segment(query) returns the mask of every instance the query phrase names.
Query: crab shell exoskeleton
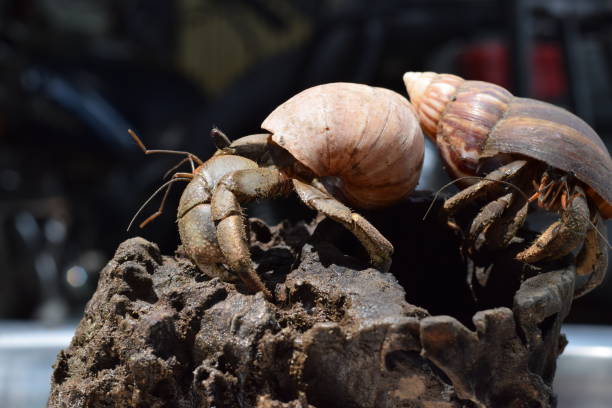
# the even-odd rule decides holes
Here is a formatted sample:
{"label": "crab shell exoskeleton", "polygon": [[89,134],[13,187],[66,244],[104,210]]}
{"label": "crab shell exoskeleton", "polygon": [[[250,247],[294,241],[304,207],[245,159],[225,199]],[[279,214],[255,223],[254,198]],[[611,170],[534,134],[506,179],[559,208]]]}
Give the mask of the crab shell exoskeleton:
{"label": "crab shell exoskeleton", "polygon": [[299,162],[307,167],[320,178],[335,178],[341,196],[351,205],[361,208],[379,208],[396,202],[411,192],[416,186],[422,165],[424,149],[424,138],[412,105],[402,95],[386,89],[351,83],[332,83],[309,88],[296,95],[275,109],[263,122],[262,128],[272,133],[272,140],[292,154]]}
{"label": "crab shell exoskeleton", "polygon": [[435,141],[451,175],[456,178],[476,175],[480,159],[496,156],[501,153],[518,154],[538,160],[573,175],[586,185],[587,194],[593,199],[602,215],[607,219],[612,218],[612,160],[608,151],[600,138],[589,125],[579,118],[566,110],[551,104],[531,99],[515,97],[502,87],[486,82],[465,80],[455,75],[426,72],[409,72],[404,75],[405,85],[426,134]]}

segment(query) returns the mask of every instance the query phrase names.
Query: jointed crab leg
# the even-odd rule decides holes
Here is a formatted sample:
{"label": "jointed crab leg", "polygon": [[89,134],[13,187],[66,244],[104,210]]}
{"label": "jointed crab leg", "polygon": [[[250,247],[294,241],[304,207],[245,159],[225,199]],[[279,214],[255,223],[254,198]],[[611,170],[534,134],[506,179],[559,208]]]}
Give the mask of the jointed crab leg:
{"label": "jointed crab leg", "polygon": [[374,227],[365,219],[358,214],[351,211],[351,209],[341,203],[330,195],[310,185],[304,183],[294,178],[293,183],[296,192],[300,198],[307,206],[320,212],[344,226],[356,236],[367,251],[370,256],[372,264],[376,267],[381,269],[386,272],[390,266],[393,247],[389,241]]}
{"label": "jointed crab leg", "polygon": [[496,220],[500,219],[505,210],[513,203],[514,193],[511,192],[485,205],[474,219],[471,225],[467,242],[468,246],[471,246],[476,240],[480,234],[494,224]]}
{"label": "jointed crab leg", "polygon": [[272,297],[252,266],[249,245],[241,204],[259,198],[279,195],[291,189],[288,179],[276,170],[264,168],[240,170],[230,173],[219,182],[213,194],[211,203],[213,220],[217,225],[217,241],[230,269],[238,274],[242,281],[253,291],[262,291],[268,299]]}
{"label": "jointed crab leg", "polygon": [[593,222],[593,226],[587,232],[584,244],[577,258],[576,274],[581,275],[589,275],[588,279],[583,286],[576,290],[574,296],[576,298],[582,296],[601,284],[605,277],[607,271],[608,257],[607,228],[600,214],[596,212]]}
{"label": "jointed crab leg", "polygon": [[[486,205],[474,219],[470,228],[468,246],[475,242],[481,232],[486,232],[486,246],[498,248],[506,246],[525,221],[527,213],[527,199],[519,200],[516,195],[519,191],[510,191],[510,192]],[[445,216],[450,217],[475,200],[492,197],[496,194],[502,194],[506,187],[507,182],[516,178],[528,170],[527,162],[523,160],[516,160],[488,174],[485,179],[459,192],[444,203]],[[454,227],[454,223],[449,220],[449,226]]]}
{"label": "jointed crab leg", "polygon": [[517,231],[522,227],[528,215],[529,203],[525,200],[516,200],[516,194],[514,200],[499,218],[494,220],[492,224],[485,230],[485,239],[486,245],[490,248],[497,249],[506,247],[516,235]]}
{"label": "jointed crab leg", "polygon": [[270,197],[283,195],[294,189],[305,204],[343,225],[357,237],[368,252],[374,265],[386,271],[390,265],[390,260],[393,249],[392,245],[366,220],[325,192],[295,179],[289,179],[274,168],[243,169],[230,173],[220,180],[213,194],[211,203],[213,219],[217,225],[217,240],[229,267],[239,275],[242,280],[250,289],[264,292],[266,297],[272,297],[252,266],[241,204],[257,198]]}
{"label": "jointed crab leg", "polygon": [[483,198],[497,190],[502,191],[505,185],[496,181],[505,181],[510,180],[517,176],[526,166],[527,162],[523,160],[517,160],[503,166],[487,175],[486,179],[464,189],[444,202],[444,210],[448,216],[451,216],[476,199]]}
{"label": "jointed crab leg", "polygon": [[589,216],[589,208],[584,193],[580,187],[576,185],[575,189],[577,194],[573,194],[569,204],[566,209],[562,211],[560,219],[548,227],[536,240],[531,246],[518,254],[516,258],[521,261],[532,263],[545,259],[557,259],[566,255],[578,246],[584,239],[589,225],[587,221]]}
{"label": "jointed crab leg", "polygon": [[510,192],[494,200],[500,189],[492,185],[497,181],[513,180],[522,169],[526,168],[524,161],[515,161],[489,174],[486,180],[481,181],[463,190],[445,202],[444,209],[449,216],[457,212],[473,200],[494,199],[483,207],[473,220],[466,241],[467,249],[475,249],[480,246],[479,237],[484,234],[484,244],[491,248],[500,248],[506,246],[526,219],[529,203],[537,200],[539,206],[547,210],[558,210],[561,218],[551,225],[526,249],[516,255],[517,260],[529,263],[558,259],[568,254],[584,242],[577,260],[577,275],[589,275],[587,282],[575,292],[575,298],[584,295],[600,284],[605,276],[608,257],[606,230],[600,215],[596,211],[592,227],[589,223],[590,212],[585,194],[580,186],[570,186],[565,176],[559,179],[552,179],[547,172],[542,173],[540,183],[533,182],[535,193],[527,199],[519,199],[516,192]]}

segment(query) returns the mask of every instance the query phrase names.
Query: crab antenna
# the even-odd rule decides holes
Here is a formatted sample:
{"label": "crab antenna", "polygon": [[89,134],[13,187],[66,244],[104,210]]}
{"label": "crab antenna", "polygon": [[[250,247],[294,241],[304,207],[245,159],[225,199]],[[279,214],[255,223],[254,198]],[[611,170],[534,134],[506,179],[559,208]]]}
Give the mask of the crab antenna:
{"label": "crab antenna", "polygon": [[227,136],[217,127],[213,126],[210,132],[210,136],[215,146],[218,150],[222,150],[230,146],[231,142]]}
{"label": "crab antenna", "polygon": [[[141,206],[137,211],[131,220],[126,230],[129,231],[135,220],[142,211],[151,200],[166,187],[177,181],[191,181],[191,178],[185,177],[175,177],[168,181],[167,181],[154,192]],[[146,221],[150,221],[148,218]],[[164,199],[165,202],[165,196]]]}
{"label": "crab antenna", "polygon": [[182,165],[186,162],[189,161],[191,166],[192,174],[195,170],[195,168],[192,157],[189,156],[184,158],[171,168],[163,175],[162,179],[166,179],[169,175],[175,171]]}
{"label": "crab antenna", "polygon": [[462,180],[469,180],[478,179],[476,180],[495,182],[507,185],[513,188],[519,192],[528,202],[530,198],[520,189],[520,188],[512,183],[506,181],[500,180],[487,179],[486,177],[472,176],[464,176],[456,179],[446,184],[439,189],[434,196],[434,198],[431,203],[428,207],[422,219],[424,221],[427,217],[440,193],[445,189],[458,182]]}
{"label": "crab antenna", "polygon": [[[144,228],[148,224],[159,216],[163,213],[164,206],[170,191],[173,184],[169,183],[166,189],[159,207],[157,211],[150,215],[149,217],[139,224],[139,228]],[[173,178],[176,179],[182,178],[193,179],[193,173],[182,173],[176,172]]]}
{"label": "crab antenna", "polygon": [[159,207],[157,211],[156,211],[147,218],[142,222],[139,224],[139,228],[142,229],[148,224],[151,222],[163,213],[163,208],[164,206],[170,191],[173,184],[171,183],[169,184],[168,184]]}
{"label": "crab antenna", "polygon": [[167,154],[177,154],[186,156],[191,158],[196,161],[199,165],[204,164],[202,160],[192,153],[184,151],[169,150],[161,149],[157,149],[153,150],[147,149],[145,145],[132,129],[128,129],[128,132],[133,139],[140,148],[146,155],[153,154],[160,154],[158,153]]}

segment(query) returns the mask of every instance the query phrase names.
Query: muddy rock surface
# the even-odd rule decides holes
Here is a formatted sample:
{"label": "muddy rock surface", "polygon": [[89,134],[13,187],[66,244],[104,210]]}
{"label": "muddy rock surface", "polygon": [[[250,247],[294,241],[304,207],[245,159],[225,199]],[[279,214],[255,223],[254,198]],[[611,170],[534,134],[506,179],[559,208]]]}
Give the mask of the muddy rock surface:
{"label": "muddy rock surface", "polygon": [[218,278],[218,271],[201,271],[178,250],[174,256],[162,255],[155,244],[138,237],[125,241],[101,273],[97,290],[88,305],[70,346],[59,353],[53,372],[49,407],[251,407],[263,408],[386,407],[450,408],[455,407],[551,407],[556,404],[551,386],[557,357],[566,344],[559,327],[569,310],[574,286],[574,272],[571,266],[533,272],[499,255],[487,272],[487,281],[467,281],[466,264],[460,256],[455,238],[432,217],[429,221],[418,223],[428,202],[414,198],[400,208],[388,210],[384,215],[366,215],[396,246],[392,273],[382,273],[369,267],[358,244],[339,227],[329,221],[268,226],[257,218],[250,221],[253,260],[276,300],[271,304],[261,294],[247,295],[239,283]]}

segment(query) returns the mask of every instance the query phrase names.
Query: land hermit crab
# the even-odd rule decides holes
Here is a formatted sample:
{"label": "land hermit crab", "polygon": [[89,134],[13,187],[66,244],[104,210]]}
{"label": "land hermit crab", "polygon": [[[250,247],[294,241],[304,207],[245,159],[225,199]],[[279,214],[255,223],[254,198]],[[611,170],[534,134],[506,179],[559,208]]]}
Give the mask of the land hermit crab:
{"label": "land hermit crab", "polygon": [[[219,130],[213,128],[212,137],[219,151],[205,162],[188,152],[172,152],[186,156],[183,162],[190,162],[193,170],[189,173],[177,172],[167,184],[182,180],[189,182],[181,197],[178,209],[178,222],[180,237],[186,252],[198,266],[223,263],[236,273],[251,291],[261,291],[270,299],[270,293],[253,268],[241,205],[255,199],[280,196],[294,191],[307,206],[342,224],[356,236],[367,251],[373,265],[384,270],[389,268],[393,247],[368,221],[334,197],[358,208],[377,208],[396,202],[411,192],[418,181],[423,159],[424,144],[423,135],[412,107],[403,96],[385,89],[347,83],[333,83],[310,88],[293,97],[273,111],[261,126],[271,133],[246,136],[231,143]],[[132,136],[145,153],[173,153],[165,150],[148,150],[132,131]],[[163,209],[164,198],[159,210],[141,224],[145,224],[160,214]]]}
{"label": "land hermit crab", "polygon": [[[472,245],[480,236],[489,247],[498,248],[507,246],[525,220],[530,202],[537,201],[537,205],[543,209],[560,213],[560,219],[552,224],[528,247],[515,255],[518,260],[531,263],[563,257],[584,242],[577,259],[577,274],[589,276],[587,282],[574,293],[576,297],[583,295],[601,283],[605,275],[608,260],[607,235],[603,220],[612,217],[612,160],[602,140],[584,121],[562,108],[532,99],[515,97],[502,87],[490,83],[466,80],[454,75],[425,72],[409,72],[404,75],[404,81],[425,133],[436,143],[450,175],[468,186],[445,202],[444,210],[450,219],[470,203],[479,200],[486,202],[472,222],[466,237],[467,245]],[[474,183],[475,175],[486,175],[486,179]]]}

